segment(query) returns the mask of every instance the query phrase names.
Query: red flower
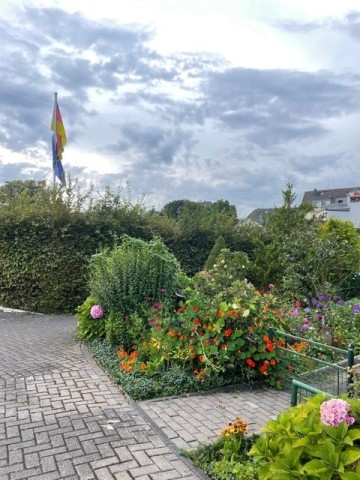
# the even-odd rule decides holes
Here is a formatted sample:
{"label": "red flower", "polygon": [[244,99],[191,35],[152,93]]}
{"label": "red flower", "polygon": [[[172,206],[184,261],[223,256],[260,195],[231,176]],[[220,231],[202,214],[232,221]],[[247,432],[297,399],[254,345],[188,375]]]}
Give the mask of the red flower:
{"label": "red flower", "polygon": [[268,364],[266,362],[258,369],[262,372],[266,372],[267,368],[268,368]]}
{"label": "red flower", "polygon": [[267,348],[269,352],[273,351],[274,347],[273,343],[271,343],[273,342],[269,340],[267,343]]}
{"label": "red flower", "polygon": [[194,320],[194,325],[199,325],[202,323],[197,319]]}
{"label": "red flower", "polygon": [[299,301],[295,301],[295,307],[300,308],[301,306],[301,302]]}
{"label": "red flower", "polygon": [[195,305],[195,306],[192,307],[194,311],[198,311],[199,309],[199,307]]}
{"label": "red flower", "polygon": [[168,336],[169,335],[173,337],[177,336],[176,335],[176,331],[174,329],[170,329],[168,332]]}
{"label": "red flower", "polygon": [[228,328],[224,333],[225,337],[229,337],[232,333],[232,329],[230,328]]}
{"label": "red flower", "polygon": [[253,366],[254,368],[256,364],[255,363],[252,359],[247,359],[246,362],[249,366],[253,368]]}

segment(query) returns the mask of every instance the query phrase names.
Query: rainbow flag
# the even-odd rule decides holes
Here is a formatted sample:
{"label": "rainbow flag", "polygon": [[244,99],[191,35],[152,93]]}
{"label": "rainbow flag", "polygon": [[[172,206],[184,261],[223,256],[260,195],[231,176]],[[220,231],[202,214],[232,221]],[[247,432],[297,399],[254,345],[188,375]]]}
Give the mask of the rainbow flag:
{"label": "rainbow flag", "polygon": [[53,170],[54,176],[58,177],[62,185],[65,186],[66,184],[65,175],[61,160],[62,160],[62,154],[64,150],[64,147],[67,141],[66,134],[57,100],[57,95],[55,92],[54,107],[52,120],[50,129],[54,132],[52,136],[52,142],[53,164]]}

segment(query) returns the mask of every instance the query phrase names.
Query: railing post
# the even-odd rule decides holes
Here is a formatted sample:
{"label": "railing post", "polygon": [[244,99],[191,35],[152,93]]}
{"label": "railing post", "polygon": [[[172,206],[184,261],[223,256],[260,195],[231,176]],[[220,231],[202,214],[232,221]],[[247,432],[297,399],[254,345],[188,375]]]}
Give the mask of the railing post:
{"label": "railing post", "polygon": [[291,407],[293,407],[297,405],[297,401],[298,393],[299,386],[292,382],[291,395]]}
{"label": "railing post", "polygon": [[348,351],[348,385],[352,383],[352,375],[350,374],[350,370],[353,366],[355,362],[354,351],[352,348],[349,348]]}

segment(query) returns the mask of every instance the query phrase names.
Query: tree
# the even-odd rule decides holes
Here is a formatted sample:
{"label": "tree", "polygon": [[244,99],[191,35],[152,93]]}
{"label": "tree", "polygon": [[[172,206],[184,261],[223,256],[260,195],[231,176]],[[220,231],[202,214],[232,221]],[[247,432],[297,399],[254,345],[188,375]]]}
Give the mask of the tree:
{"label": "tree", "polygon": [[25,194],[32,197],[37,193],[42,190],[46,188],[46,182],[43,180],[39,181],[31,180],[24,180],[26,181],[18,180],[11,181],[6,181],[5,184],[0,186],[0,204],[4,204],[11,200],[14,200],[17,196],[21,194]]}
{"label": "tree", "polygon": [[219,255],[221,251],[221,250],[226,248],[225,240],[224,240],[223,236],[219,236],[216,241],[216,242],[213,247],[205,264],[205,270],[209,270],[213,267],[216,262],[216,260]]}

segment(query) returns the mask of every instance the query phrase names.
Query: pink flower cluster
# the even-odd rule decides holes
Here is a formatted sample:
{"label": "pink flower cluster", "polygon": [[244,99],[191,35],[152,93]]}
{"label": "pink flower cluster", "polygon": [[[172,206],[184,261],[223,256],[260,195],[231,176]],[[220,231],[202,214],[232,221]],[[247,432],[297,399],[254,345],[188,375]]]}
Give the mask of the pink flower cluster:
{"label": "pink flower cluster", "polygon": [[95,305],[91,307],[90,314],[93,319],[98,319],[103,317],[104,313],[103,308],[99,305]]}
{"label": "pink flower cluster", "polygon": [[345,400],[339,399],[332,399],[321,404],[320,410],[320,417],[323,424],[330,426],[337,427],[340,423],[345,422],[350,426],[356,421],[355,416],[349,415],[350,405]]}

